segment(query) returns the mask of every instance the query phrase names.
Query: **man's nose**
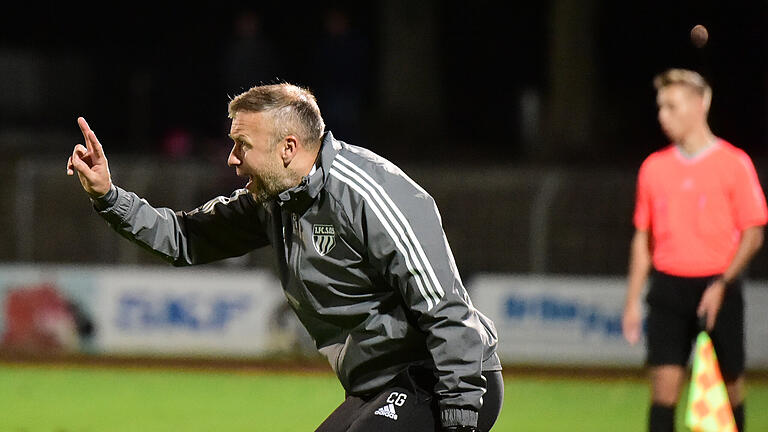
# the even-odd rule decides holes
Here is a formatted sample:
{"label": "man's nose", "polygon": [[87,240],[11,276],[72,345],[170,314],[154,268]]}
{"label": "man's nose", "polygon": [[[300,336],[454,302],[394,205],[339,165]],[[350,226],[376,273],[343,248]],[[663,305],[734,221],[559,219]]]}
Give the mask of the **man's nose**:
{"label": "man's nose", "polygon": [[227,165],[231,167],[238,166],[242,163],[239,157],[237,156],[236,151],[236,146],[233,146],[233,147],[229,154],[227,161]]}

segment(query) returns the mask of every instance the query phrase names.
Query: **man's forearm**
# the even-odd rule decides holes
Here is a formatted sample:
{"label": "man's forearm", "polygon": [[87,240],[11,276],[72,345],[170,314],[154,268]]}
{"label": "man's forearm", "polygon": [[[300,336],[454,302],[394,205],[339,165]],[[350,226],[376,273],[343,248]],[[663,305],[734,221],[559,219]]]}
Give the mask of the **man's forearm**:
{"label": "man's forearm", "polygon": [[111,227],[121,235],[155,253],[166,261],[175,265],[189,265],[194,263],[187,252],[187,236],[182,232],[181,227],[176,215],[172,210],[165,208],[155,208],[135,194],[113,185],[106,194],[98,198],[92,198],[93,205],[101,216],[109,223]]}
{"label": "man's forearm", "polygon": [[626,298],[626,304],[634,303],[638,300],[647,280],[651,267],[651,260],[650,251],[648,247],[648,234],[645,232],[637,232],[633,238],[631,246],[630,257],[628,280],[628,286]]}
{"label": "man's forearm", "polygon": [[729,283],[738,277],[743,271],[757,252],[762,246],[764,234],[762,226],[756,226],[745,229],[742,233],[739,245],[735,254],[730,264],[722,276],[724,282]]}

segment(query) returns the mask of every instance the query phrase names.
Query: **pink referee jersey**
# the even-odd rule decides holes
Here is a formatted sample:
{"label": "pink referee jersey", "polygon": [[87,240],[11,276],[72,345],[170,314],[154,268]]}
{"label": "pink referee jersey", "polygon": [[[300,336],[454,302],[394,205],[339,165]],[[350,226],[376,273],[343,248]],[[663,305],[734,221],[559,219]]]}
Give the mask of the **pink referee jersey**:
{"label": "pink referee jersey", "polygon": [[654,268],[661,272],[684,277],[699,277],[723,273],[729,265],[738,247],[741,231],[753,226],[765,225],[768,220],[768,210],[765,197],[750,157],[744,151],[719,138],[714,144],[693,157],[685,156],[676,145],[671,145],[649,156],[639,169],[634,222],[636,229],[651,232],[652,261]]}

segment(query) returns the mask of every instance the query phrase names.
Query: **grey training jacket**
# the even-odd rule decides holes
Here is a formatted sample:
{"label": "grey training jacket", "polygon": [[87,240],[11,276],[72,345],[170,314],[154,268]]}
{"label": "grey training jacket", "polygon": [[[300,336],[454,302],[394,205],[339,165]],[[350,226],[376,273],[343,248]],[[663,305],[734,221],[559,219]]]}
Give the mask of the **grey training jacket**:
{"label": "grey training jacket", "polygon": [[443,230],[440,216],[432,197],[392,163],[367,150],[338,141],[327,131],[314,170],[296,187],[281,193],[276,200],[258,205],[246,189],[237,190],[229,197],[218,197],[190,212],[175,212],[166,208],[155,208],[135,194],[115,186],[104,198],[93,201],[97,210],[117,232],[176,266],[196,265],[243,254],[270,244],[275,248],[280,279],[288,301],[332,367],[347,393],[359,395],[376,392],[411,365],[425,366],[435,370],[442,425],[475,425],[486,385],[481,371],[502,369],[496,353],[497,335],[493,323],[474,308],[461,280]]}

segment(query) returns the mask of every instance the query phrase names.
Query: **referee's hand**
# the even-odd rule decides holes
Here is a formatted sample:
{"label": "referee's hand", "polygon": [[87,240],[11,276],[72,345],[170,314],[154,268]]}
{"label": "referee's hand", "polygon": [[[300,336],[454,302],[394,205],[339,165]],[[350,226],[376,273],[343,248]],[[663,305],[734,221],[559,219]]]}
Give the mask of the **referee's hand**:
{"label": "referee's hand", "polygon": [[93,197],[100,197],[106,194],[110,190],[112,183],[107,160],[102,147],[95,134],[90,128],[88,124],[83,117],[79,117],[77,121],[85,140],[86,147],[79,143],[75,146],[72,154],[67,161],[67,175],[73,176],[76,171],[83,189]]}
{"label": "referee's hand", "polygon": [[722,304],[726,289],[726,282],[721,278],[717,278],[705,289],[697,309],[697,316],[705,318],[706,328],[707,331],[711,331],[714,327],[718,314]]}
{"label": "referee's hand", "polygon": [[631,345],[635,345],[640,339],[642,323],[642,313],[640,305],[638,302],[634,302],[626,304],[622,319],[622,330],[625,338]]}

